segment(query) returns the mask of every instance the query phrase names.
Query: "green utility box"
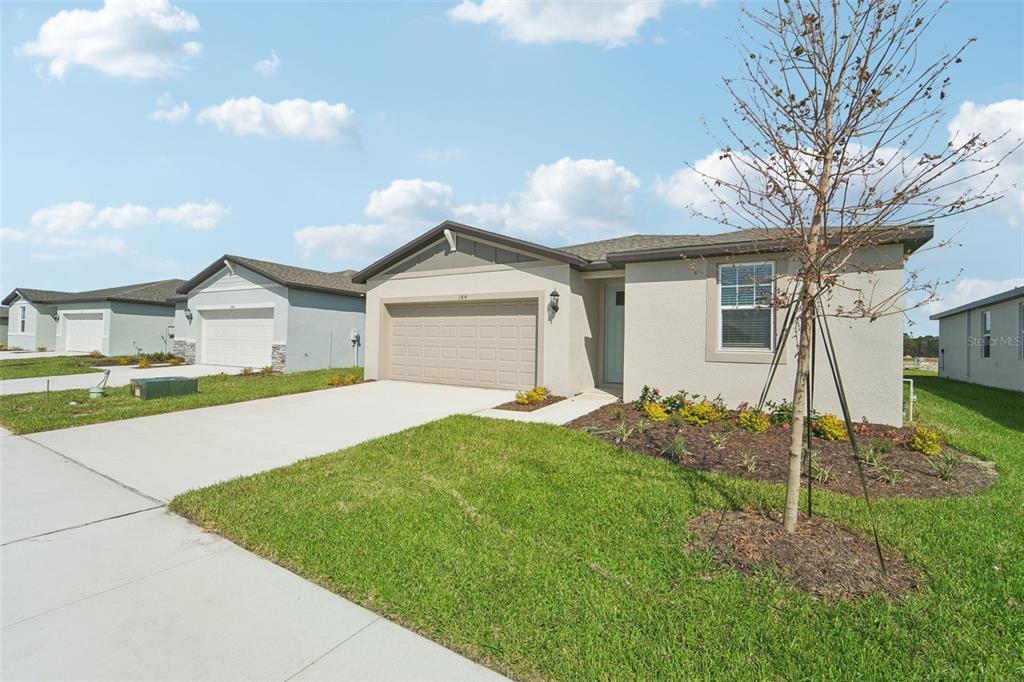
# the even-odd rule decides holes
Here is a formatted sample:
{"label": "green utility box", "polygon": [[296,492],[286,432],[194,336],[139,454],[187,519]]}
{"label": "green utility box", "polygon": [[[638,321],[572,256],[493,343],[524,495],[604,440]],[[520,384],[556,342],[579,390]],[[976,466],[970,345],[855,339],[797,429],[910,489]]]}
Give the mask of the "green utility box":
{"label": "green utility box", "polygon": [[161,377],[159,378],[144,378],[131,380],[130,388],[133,395],[144,400],[173,396],[193,394],[198,393],[198,378],[176,377]]}

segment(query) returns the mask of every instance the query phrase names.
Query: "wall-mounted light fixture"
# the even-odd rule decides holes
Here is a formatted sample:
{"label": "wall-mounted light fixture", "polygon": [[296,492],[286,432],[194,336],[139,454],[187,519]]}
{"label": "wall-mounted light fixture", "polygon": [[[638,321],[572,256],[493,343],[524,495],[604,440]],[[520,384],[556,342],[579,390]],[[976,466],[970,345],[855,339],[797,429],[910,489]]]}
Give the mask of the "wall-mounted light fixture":
{"label": "wall-mounted light fixture", "polygon": [[51,316],[54,321],[59,321],[59,313],[55,311],[56,312],[51,313]]}
{"label": "wall-mounted light fixture", "polygon": [[549,297],[550,299],[550,307],[552,312],[558,312],[559,308],[559,300],[560,296],[557,290],[552,290]]}
{"label": "wall-mounted light fixture", "polygon": [[193,313],[191,309],[187,307],[186,307],[185,311],[185,315],[186,319],[190,322],[192,322],[193,318]]}

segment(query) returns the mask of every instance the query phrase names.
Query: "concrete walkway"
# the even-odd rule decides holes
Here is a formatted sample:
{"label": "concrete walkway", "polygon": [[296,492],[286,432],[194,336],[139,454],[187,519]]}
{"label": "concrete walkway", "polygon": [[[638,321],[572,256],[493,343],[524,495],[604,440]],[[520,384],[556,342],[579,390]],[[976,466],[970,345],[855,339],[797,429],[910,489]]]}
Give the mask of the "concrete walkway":
{"label": "concrete walkway", "polygon": [[54,357],[77,356],[84,356],[89,354],[88,352],[76,351],[0,351],[0,360],[23,359],[30,359]]}
{"label": "concrete walkway", "polygon": [[510,392],[404,383],[378,382],[349,387],[19,437],[0,435],[0,511],[2,515],[0,609],[0,676],[4,679],[389,679],[478,680],[504,678],[167,512],[162,501],[189,488],[276,466],[458,412],[471,413],[512,398]]}
{"label": "concrete walkway", "polygon": [[525,412],[509,410],[488,409],[475,413],[480,416],[526,422],[562,425],[591,412],[602,406],[617,401],[618,397],[609,393],[596,391],[582,393],[554,404],[529,412]]}
{"label": "concrete walkway", "polygon": [[47,390],[47,381],[51,391],[74,389],[84,389],[98,385],[103,377],[102,369],[109,369],[111,373],[106,386],[113,387],[127,386],[133,378],[178,376],[195,377],[219,374],[241,374],[242,368],[215,365],[197,364],[191,365],[169,366],[145,369],[125,366],[116,366],[101,368],[94,372],[46,377],[36,377],[4,380],[0,381],[0,395],[9,395],[41,392]]}

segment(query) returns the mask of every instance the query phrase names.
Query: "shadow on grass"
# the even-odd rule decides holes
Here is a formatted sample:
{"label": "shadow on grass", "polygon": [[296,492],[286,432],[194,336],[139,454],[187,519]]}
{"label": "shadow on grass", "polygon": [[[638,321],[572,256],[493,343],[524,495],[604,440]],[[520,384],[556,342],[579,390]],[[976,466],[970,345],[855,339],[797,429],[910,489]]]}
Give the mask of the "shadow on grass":
{"label": "shadow on grass", "polygon": [[1024,393],[1010,390],[996,388],[934,376],[915,375],[910,377],[914,379],[916,388],[927,392],[979,414],[986,418],[1010,429],[1024,432]]}

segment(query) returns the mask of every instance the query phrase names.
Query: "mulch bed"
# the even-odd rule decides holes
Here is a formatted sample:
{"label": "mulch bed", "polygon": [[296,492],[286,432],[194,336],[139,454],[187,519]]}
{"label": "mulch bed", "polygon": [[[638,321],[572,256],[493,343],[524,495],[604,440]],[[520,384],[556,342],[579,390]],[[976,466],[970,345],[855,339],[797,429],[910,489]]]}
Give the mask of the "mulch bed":
{"label": "mulch bed", "polygon": [[548,406],[566,399],[565,396],[549,395],[544,401],[525,405],[512,401],[498,405],[493,409],[523,412],[531,412]]}
{"label": "mulch bed", "polygon": [[689,528],[698,536],[687,548],[708,548],[717,560],[750,576],[766,570],[781,572],[800,590],[819,597],[852,600],[879,593],[893,599],[913,591],[918,585],[918,574],[902,556],[883,547],[886,574],[881,573],[876,547],[870,536],[849,529],[822,517],[801,516],[794,534],[784,533],[780,514],[761,511],[709,511],[691,521]]}
{"label": "mulch bed", "polygon": [[[635,428],[625,445],[628,449],[671,460],[687,468],[741,476],[751,479],[785,484],[787,476],[790,430],[774,427],[764,434],[756,434],[740,428],[733,418],[701,427],[672,425],[668,422],[649,422],[647,430],[641,435]],[[930,466],[928,457],[906,448],[903,443],[913,430],[876,425],[859,425],[858,442],[864,451],[872,438],[888,438],[896,443],[893,451],[881,456],[881,464],[900,471],[896,483],[892,484],[882,478],[882,467],[864,466],[869,494],[875,497],[902,497],[929,498],[973,494],[990,486],[997,476],[994,466],[963,453],[953,480],[943,481]],[[812,481],[813,488],[851,495],[863,494],[851,446],[848,441],[825,441],[814,437],[813,444],[822,468],[831,467],[831,473],[827,482]],[[578,428],[616,445],[616,429],[624,420],[628,427],[635,427],[641,416],[630,404],[612,403],[568,423],[569,428]],[[678,456],[665,451],[677,436],[683,436],[686,452]],[[751,471],[748,467],[750,457],[756,458],[756,467]],[[806,461],[803,467],[806,484]]]}

